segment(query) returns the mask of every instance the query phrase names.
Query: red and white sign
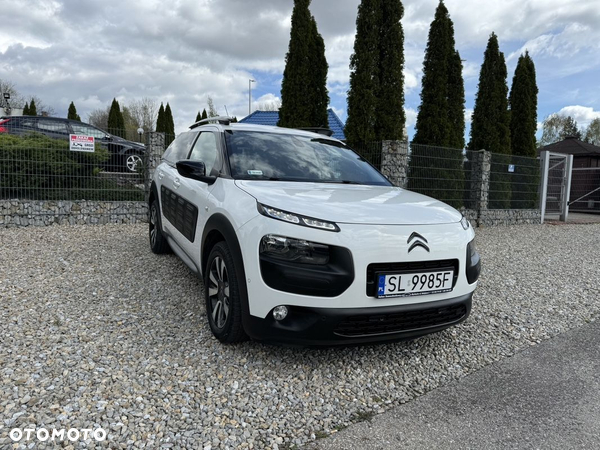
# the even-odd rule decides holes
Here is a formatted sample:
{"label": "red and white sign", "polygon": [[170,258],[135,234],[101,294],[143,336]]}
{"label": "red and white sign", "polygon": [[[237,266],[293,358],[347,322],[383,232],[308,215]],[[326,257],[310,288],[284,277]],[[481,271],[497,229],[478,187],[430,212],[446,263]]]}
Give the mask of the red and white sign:
{"label": "red and white sign", "polygon": [[95,145],[94,144],[94,137],[90,136],[70,134],[70,150],[73,151],[90,152],[94,152]]}

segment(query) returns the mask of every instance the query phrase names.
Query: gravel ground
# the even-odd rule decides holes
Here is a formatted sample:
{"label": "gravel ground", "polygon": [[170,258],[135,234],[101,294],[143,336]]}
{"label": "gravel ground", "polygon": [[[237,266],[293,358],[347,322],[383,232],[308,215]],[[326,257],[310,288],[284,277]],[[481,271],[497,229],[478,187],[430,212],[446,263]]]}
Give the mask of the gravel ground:
{"label": "gravel ground", "polygon": [[[222,346],[210,334],[200,296],[200,283],[174,255],[156,256],[149,251],[145,225],[108,225],[104,226],[56,226],[45,228],[0,229],[0,448],[13,448],[7,433],[14,428],[104,428],[109,434],[104,442],[62,442],[64,447],[159,448],[294,448],[397,405],[573,327],[595,320],[600,313],[599,262],[600,225],[526,226],[477,230],[477,243],[485,265],[470,319],[460,326],[410,342],[352,348],[319,350],[282,348],[250,342],[235,346]],[[50,444],[30,440],[14,448],[51,448]]]}

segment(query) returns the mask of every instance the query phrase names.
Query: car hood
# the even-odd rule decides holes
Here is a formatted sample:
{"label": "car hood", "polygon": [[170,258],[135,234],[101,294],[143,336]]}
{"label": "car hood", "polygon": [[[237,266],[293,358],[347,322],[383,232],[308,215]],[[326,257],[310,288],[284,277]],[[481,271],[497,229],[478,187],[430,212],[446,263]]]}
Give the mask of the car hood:
{"label": "car hood", "polygon": [[461,213],[448,205],[432,198],[396,187],[292,182],[270,181],[236,180],[235,184],[262,204],[287,211],[315,218],[341,223],[406,225],[455,223],[461,220]]}

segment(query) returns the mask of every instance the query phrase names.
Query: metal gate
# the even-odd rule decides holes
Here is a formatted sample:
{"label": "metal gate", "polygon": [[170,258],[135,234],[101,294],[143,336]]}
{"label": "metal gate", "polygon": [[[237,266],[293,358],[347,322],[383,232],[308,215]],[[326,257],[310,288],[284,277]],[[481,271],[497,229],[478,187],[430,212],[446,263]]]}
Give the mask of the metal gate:
{"label": "metal gate", "polygon": [[541,189],[541,207],[542,223],[547,216],[554,216],[558,215],[561,221],[566,221],[569,209],[569,198],[571,186],[571,180],[573,156],[564,154],[544,151],[540,153],[541,161],[542,182]]}
{"label": "metal gate", "polygon": [[600,167],[592,168],[574,168],[572,171],[572,179],[569,206],[570,210],[581,212],[600,212]]}

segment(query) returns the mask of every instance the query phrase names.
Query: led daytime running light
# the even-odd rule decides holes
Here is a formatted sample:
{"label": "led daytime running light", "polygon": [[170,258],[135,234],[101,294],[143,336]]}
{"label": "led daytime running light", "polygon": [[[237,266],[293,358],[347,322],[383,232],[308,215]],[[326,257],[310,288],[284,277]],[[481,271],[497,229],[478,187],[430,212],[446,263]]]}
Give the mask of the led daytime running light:
{"label": "led daytime running light", "polygon": [[334,223],[325,221],[318,219],[307,217],[284,211],[264,205],[260,204],[258,205],[259,211],[264,215],[276,219],[290,223],[307,226],[308,227],[329,231],[338,232],[339,230],[338,226]]}

